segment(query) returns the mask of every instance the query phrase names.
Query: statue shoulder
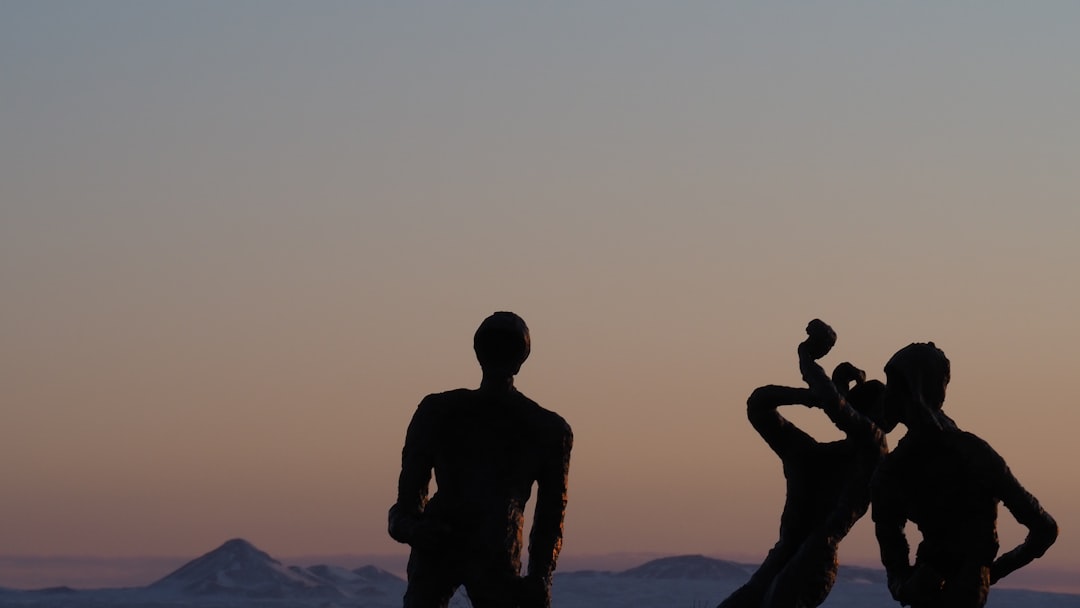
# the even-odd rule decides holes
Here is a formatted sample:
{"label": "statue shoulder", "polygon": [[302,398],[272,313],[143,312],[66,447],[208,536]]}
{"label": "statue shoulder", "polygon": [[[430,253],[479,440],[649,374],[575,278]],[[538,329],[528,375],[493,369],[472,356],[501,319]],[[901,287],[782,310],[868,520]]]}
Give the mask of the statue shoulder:
{"label": "statue shoulder", "polygon": [[418,411],[427,412],[433,414],[440,412],[457,405],[471,401],[474,391],[462,388],[436,393],[430,394],[424,397],[418,406]]}
{"label": "statue shoulder", "polygon": [[973,471],[993,477],[1008,472],[1008,466],[1000,455],[988,442],[974,434],[969,432],[956,430],[954,435],[955,449]]}
{"label": "statue shoulder", "polygon": [[570,426],[566,420],[560,415],[553,411],[545,408],[541,406],[536,402],[523,394],[518,393],[520,406],[526,411],[531,422],[535,425],[543,429],[549,434],[572,437],[572,431]]}

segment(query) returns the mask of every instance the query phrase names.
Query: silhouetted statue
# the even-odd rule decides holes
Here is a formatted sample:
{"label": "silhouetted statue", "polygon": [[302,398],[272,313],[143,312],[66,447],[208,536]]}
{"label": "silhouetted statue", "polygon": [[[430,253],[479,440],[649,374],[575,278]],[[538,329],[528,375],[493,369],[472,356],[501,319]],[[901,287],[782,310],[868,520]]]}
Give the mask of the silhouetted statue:
{"label": "silhouetted statue", "polygon": [[[990,585],[1040,556],[1057,540],[1057,523],[1019,483],[1000,456],[983,439],[961,430],[941,411],[950,374],[950,362],[933,343],[917,343],[899,350],[885,366],[887,383],[885,405],[899,409],[908,432],[878,468],[872,486],[875,529],[892,596],[902,604],[920,608],[979,608],[985,604]],[[998,557],[997,507],[999,500],[1029,532],[1021,545]],[[922,537],[913,566],[909,563],[909,548],[904,527],[909,520],[917,525]]]}
{"label": "silhouetted statue", "polygon": [[[800,369],[809,389],[769,385],[756,389],[747,401],[749,421],[783,462],[787,494],[781,520],[780,537],[752,578],[721,603],[720,608],[797,608],[820,606],[830,591],[836,579],[838,545],[870,504],[869,482],[875,468],[887,451],[885,433],[896,425],[895,416],[887,416],[880,397],[885,386],[877,380],[865,381],[865,373],[847,362],[838,365],[831,381],[817,361],[831,350],[837,337],[829,326],[816,319],[807,326],[808,337],[798,348]],[[796,404],[821,408],[845,435],[843,440],[820,443],[779,414],[777,407]]]}
{"label": "silhouetted statue", "polygon": [[[446,607],[457,588],[464,584],[474,608],[550,607],[550,584],[562,542],[572,432],[564,419],[517,392],[512,379],[530,353],[530,334],[523,320],[511,312],[498,312],[484,320],[474,335],[474,349],[483,373],[479,390],[461,389],[426,396],[417,408],[406,433],[396,504],[389,511],[389,536],[412,547],[407,569],[408,585],[404,600],[405,608]],[[526,576],[520,576],[524,511],[535,481],[537,492],[532,528],[529,538],[529,562]],[[428,501],[428,487],[433,470],[438,490]]]}

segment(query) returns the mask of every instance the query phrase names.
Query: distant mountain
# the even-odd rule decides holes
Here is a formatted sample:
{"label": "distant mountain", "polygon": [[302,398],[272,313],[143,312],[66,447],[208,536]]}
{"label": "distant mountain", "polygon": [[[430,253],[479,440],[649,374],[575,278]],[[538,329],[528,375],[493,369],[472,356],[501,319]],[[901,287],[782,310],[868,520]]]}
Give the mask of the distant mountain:
{"label": "distant mountain", "polygon": [[646,579],[718,580],[729,579],[746,579],[753,572],[753,568],[742,564],[711,558],[700,555],[686,555],[655,559],[640,566],[620,572],[618,576]]}
{"label": "distant mountain", "polygon": [[[374,566],[351,569],[331,565],[285,566],[245,540],[235,539],[194,560],[147,587],[81,590],[62,587],[25,591],[0,588],[0,608],[245,608],[400,608],[406,581]],[[559,608],[606,608],[631,605],[646,608],[714,605],[748,579],[758,564],[743,564],[695,555],[658,558],[624,571],[577,571],[558,574],[553,590]],[[895,605],[889,596],[881,569],[842,567],[828,605],[837,607],[884,608]],[[1078,608],[1080,596],[1004,589],[994,589],[989,606],[996,608]],[[451,606],[468,606],[460,591]]]}
{"label": "distant mountain", "polygon": [[[617,576],[650,579],[705,580],[733,580],[743,582],[757,569],[758,564],[744,564],[697,555],[683,555],[656,559],[645,563],[640,566],[620,572]],[[837,577],[839,581],[858,583],[885,584],[886,578],[883,570],[878,569],[841,565]]]}
{"label": "distant mountain", "polygon": [[242,538],[228,541],[218,548],[190,562],[148,587],[150,591],[189,596],[223,595],[270,599],[335,598],[345,597],[342,591],[329,581],[298,567],[287,567]]}
{"label": "distant mountain", "polygon": [[352,572],[370,583],[405,582],[403,579],[387,571],[371,565],[352,570]]}
{"label": "distant mountain", "polygon": [[[326,565],[317,565],[301,570],[338,589],[344,596],[358,598],[385,595],[384,589],[388,586],[404,586],[405,581],[398,576],[373,566],[367,566],[352,570],[336,566]],[[302,571],[297,567],[293,566],[294,571]]]}
{"label": "distant mountain", "polygon": [[317,565],[306,568],[307,572],[324,579],[339,583],[355,584],[360,583],[364,584],[401,583],[406,581],[396,575],[371,565],[351,570],[337,566],[323,565]]}

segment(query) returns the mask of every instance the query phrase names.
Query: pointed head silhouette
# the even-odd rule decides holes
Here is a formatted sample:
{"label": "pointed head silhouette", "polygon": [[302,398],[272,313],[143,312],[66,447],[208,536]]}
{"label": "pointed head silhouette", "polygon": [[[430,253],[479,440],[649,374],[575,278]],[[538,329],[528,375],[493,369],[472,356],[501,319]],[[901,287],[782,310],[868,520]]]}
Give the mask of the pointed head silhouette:
{"label": "pointed head silhouette", "polygon": [[485,374],[512,376],[517,374],[521,366],[530,354],[531,344],[529,329],[522,318],[511,312],[500,311],[493,314],[485,319],[475,332],[473,343],[477,359]]}

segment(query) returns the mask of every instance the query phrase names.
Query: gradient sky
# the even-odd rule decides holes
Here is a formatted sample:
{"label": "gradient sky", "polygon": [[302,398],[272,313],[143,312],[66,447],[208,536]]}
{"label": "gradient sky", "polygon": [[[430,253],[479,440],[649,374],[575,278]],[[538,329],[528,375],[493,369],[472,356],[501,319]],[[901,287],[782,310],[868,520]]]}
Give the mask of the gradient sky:
{"label": "gradient sky", "polygon": [[[934,340],[953,360],[947,409],[960,425],[989,441],[1062,526],[1062,536],[1039,566],[1080,571],[1076,370],[1080,340],[1080,149],[1079,4],[1068,2],[863,3],[655,2],[72,2],[3,0],[0,17],[0,554],[199,555],[231,537],[243,536],[273,554],[405,552],[384,533],[406,424],[424,394],[479,383],[470,335],[492,310],[516,310],[533,328],[533,354],[517,380],[520,390],[567,418],[575,431],[565,555],[647,550],[759,559],[775,540],[784,489],[780,464],[745,420],[745,398],[758,384],[799,382],[794,351],[808,319],[821,316],[840,333],[828,366],[849,358],[876,377],[892,352],[912,341]],[[866,520],[842,547],[842,558],[874,563],[877,552]],[[815,411],[791,412],[823,439],[838,436]],[[1004,513],[1003,544],[1017,543],[1023,533]]]}

